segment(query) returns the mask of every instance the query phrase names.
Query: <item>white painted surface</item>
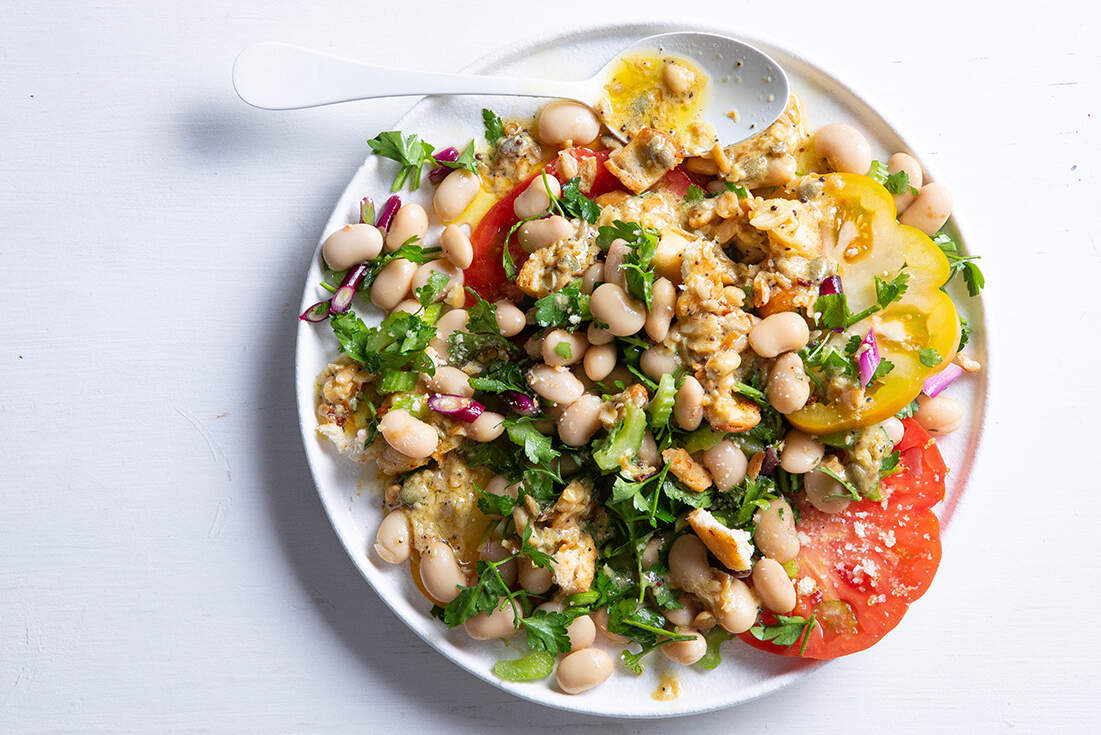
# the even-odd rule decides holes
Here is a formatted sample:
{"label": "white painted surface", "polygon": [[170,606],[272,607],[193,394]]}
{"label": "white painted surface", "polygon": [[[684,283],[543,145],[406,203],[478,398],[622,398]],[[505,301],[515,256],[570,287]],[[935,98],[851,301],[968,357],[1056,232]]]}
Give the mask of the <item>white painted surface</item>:
{"label": "white painted surface", "polygon": [[[5,4],[0,32],[0,449],[0,731],[207,732],[472,731],[584,732],[749,731],[1091,732],[1101,721],[1101,692],[1094,673],[1101,649],[1094,619],[1101,569],[1093,530],[1098,479],[1091,471],[1101,430],[1095,407],[1097,290],[1101,269],[1097,227],[1101,54],[1095,46],[1100,11],[1064,1],[1026,9],[857,3],[849,13],[765,12],[759,4],[694,3],[692,16],[718,19],[807,54],[856,84],[925,151],[966,212],[971,245],[985,256],[994,399],[971,488],[957,513],[935,585],[894,633],[873,649],[825,668],[785,692],[734,710],[671,723],[599,721],[520,702],[468,676],[429,649],[392,616],[357,574],[325,520],[304,464],[292,396],[293,313],[309,254],[334,200],[364,155],[364,141],[397,117],[408,103],[388,101],[293,113],[265,113],[244,107],[232,94],[228,71],[236,51],[253,41],[279,39],[379,62],[450,70],[538,28],[533,11],[501,5],[490,19],[452,3],[63,3]],[[628,11],[567,2],[542,27],[674,17],[660,6]],[[1036,345],[1058,351],[1041,363],[1032,356]]]}

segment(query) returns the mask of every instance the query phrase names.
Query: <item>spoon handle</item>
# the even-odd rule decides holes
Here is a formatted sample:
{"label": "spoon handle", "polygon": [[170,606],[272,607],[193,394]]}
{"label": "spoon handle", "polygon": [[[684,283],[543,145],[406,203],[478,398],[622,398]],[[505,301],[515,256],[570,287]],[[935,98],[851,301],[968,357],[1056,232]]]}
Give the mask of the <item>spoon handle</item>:
{"label": "spoon handle", "polygon": [[233,70],[233,84],[240,98],[252,106],[265,109],[297,109],[371,98],[435,94],[466,94],[570,98],[588,102],[583,97],[586,90],[584,83],[563,81],[407,71],[374,66],[289,44],[270,42],[251,45],[236,58]]}

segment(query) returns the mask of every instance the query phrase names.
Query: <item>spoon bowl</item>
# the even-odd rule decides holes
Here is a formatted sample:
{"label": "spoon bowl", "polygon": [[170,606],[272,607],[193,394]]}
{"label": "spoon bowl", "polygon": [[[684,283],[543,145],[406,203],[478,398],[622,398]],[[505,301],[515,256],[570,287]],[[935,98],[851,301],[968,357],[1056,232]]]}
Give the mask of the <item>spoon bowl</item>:
{"label": "spoon bowl", "polygon": [[256,44],[244,50],[234,62],[233,83],[238,95],[248,104],[265,109],[297,109],[372,98],[437,94],[466,94],[545,97],[577,100],[595,109],[603,94],[611,68],[625,53],[650,52],[688,59],[708,75],[710,92],[699,118],[714,127],[719,139],[729,144],[741,141],[764,129],[781,114],[788,100],[788,79],[782,68],[765,53],[748,44],[726,36],[700,32],[676,32],[644,37],[621,51],[594,76],[583,81],[570,81],[408,71],[379,67],[289,44],[272,42]]}

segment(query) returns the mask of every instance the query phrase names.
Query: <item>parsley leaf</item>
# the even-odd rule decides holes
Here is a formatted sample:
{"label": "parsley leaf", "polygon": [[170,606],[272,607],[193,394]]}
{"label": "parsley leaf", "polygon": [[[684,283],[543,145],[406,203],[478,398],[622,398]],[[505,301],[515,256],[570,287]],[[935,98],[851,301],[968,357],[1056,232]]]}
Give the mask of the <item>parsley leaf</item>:
{"label": "parsley leaf", "polygon": [[906,265],[904,263],[898,275],[890,281],[884,281],[877,276],[874,279],[877,305],[883,310],[890,304],[900,299],[907,291],[909,278],[909,274],[904,272]]}
{"label": "parsley leaf", "polygon": [[706,192],[700,187],[695,184],[690,184],[685,193],[684,197],[684,201],[691,204],[702,201],[706,196]]}
{"label": "parsley leaf", "polygon": [[378,390],[381,393],[407,392],[415,390],[417,379],[417,373],[413,372],[389,369],[384,371],[379,379]]}
{"label": "parsley leaf", "polygon": [[496,305],[484,299],[472,289],[466,289],[476,300],[476,304],[468,309],[467,331],[501,335],[497,320]]}
{"label": "parsley leaf", "polygon": [[980,256],[966,256],[961,253],[958,243],[946,233],[941,232],[932,237],[933,241],[941,250],[949,260],[950,268],[950,274],[945,286],[957,275],[962,273],[969,295],[973,297],[977,295],[985,285],[985,278],[980,269],[974,262]]}
{"label": "parsley leaf", "polygon": [[422,307],[426,307],[430,304],[435,302],[444,292],[450,280],[449,276],[441,271],[433,271],[429,276],[425,285],[420,287],[415,290],[415,294],[419,303]]}
{"label": "parsley leaf", "polygon": [[750,628],[750,633],[760,641],[770,641],[779,646],[791,646],[802,637],[803,643],[800,649],[800,655],[805,651],[810,632],[816,624],[816,616],[814,615],[807,619],[797,616],[776,615],[777,623],[770,625],[758,624]]}
{"label": "parsley leaf", "polygon": [[819,465],[814,471],[822,472],[830,477],[840,484],[853,500],[860,500],[862,496],[855,486],[842,475],[824,465]]}
{"label": "parsley leaf", "polygon": [[492,145],[496,143],[499,139],[505,136],[504,125],[501,118],[497,114],[491,110],[483,108],[481,113],[485,132],[485,138],[488,143]]}
{"label": "parsley leaf", "polygon": [[399,191],[408,180],[413,191],[419,188],[422,167],[426,161],[432,161],[433,146],[420,140],[416,134],[403,135],[400,131],[390,131],[381,133],[367,143],[375,154],[398,162],[401,167],[390,191]]}
{"label": "parsley leaf", "polygon": [[937,365],[942,361],[942,357],[935,348],[926,348],[920,350],[918,354],[920,362],[927,367],[933,367]]}
{"label": "parsley leaf", "polygon": [[881,479],[900,472],[904,469],[900,466],[901,454],[899,450],[895,450],[881,460],[880,466],[878,474]]}
{"label": "parsley leaf", "polygon": [[876,303],[861,312],[854,314],[849,310],[846,293],[820,295],[813,306],[818,313],[817,326],[821,328],[844,330],[901,298],[908,288],[909,275],[901,270],[896,277],[887,282],[875,276]]}
{"label": "parsley leaf", "polygon": [[415,244],[420,239],[414,236],[408,239],[394,251],[383,254],[371,261],[359,288],[362,291],[370,288],[378,274],[383,268],[391,262],[398,259],[404,259],[414,263],[422,264],[428,261],[438,259],[442,249],[437,247],[425,248]]}
{"label": "parsley leaf", "polygon": [[904,193],[918,194],[918,190],[914,187],[910,185],[910,181],[907,172],[903,170],[899,170],[898,172],[888,175],[882,183],[889,193],[896,195],[906,194]]}
{"label": "parsley leaf", "polygon": [[959,320],[960,322],[960,330],[961,334],[959,343],[957,349],[958,352],[963,350],[966,345],[968,344],[972,330],[967,321],[961,316]]}
{"label": "parsley leaf", "polygon": [[[449,627],[454,627],[479,614],[492,612],[500,604],[515,604],[513,599],[514,595],[505,583],[498,570],[499,565],[504,564],[507,559],[500,562],[488,562],[480,559],[475,566],[479,577],[472,587],[459,586],[459,594],[444,609],[442,619]],[[502,602],[501,597],[509,598]]]}
{"label": "parsley leaf", "polygon": [[733,634],[730,633],[717,626],[703,635],[707,643],[707,650],[704,655],[697,663],[700,667],[709,670],[715,669],[721,662],[721,656],[720,649],[721,643],[732,638]]}
{"label": "parsley leaf", "polygon": [[536,323],[541,327],[562,327],[572,332],[578,329],[584,322],[592,319],[589,305],[590,297],[581,291],[581,281],[575,279],[561,289],[536,300],[534,314]]}
{"label": "parsley leaf", "polygon": [[452,364],[462,364],[468,362],[501,359],[515,353],[515,346],[500,333],[496,318],[496,305],[482,298],[469,287],[468,291],[476,298],[477,303],[468,309],[468,319],[465,331],[457,330],[449,336],[449,354]]}
{"label": "parsley leaf", "polygon": [[380,374],[387,370],[409,369],[431,375],[435,373],[434,365],[424,351],[436,333],[436,329],[416,315],[398,311],[385,318],[379,327],[368,328],[358,316],[350,311],[331,316],[329,323],[345,354],[363,365],[370,372]]}
{"label": "parsley leaf", "polygon": [[918,401],[914,400],[896,414],[896,418],[903,419],[910,418],[919,408]]}
{"label": "parsley leaf", "polygon": [[560,612],[535,611],[532,616],[521,619],[520,623],[525,630],[527,643],[532,650],[545,651],[552,654],[567,653],[572,650],[567,628],[572,619],[570,615]]}
{"label": "parsley leaf", "polygon": [[500,393],[510,390],[525,393],[529,390],[520,364],[511,361],[494,358],[480,375],[470,378],[470,383],[474,390],[492,393]]}
{"label": "parsley leaf", "polygon": [[570,218],[580,218],[590,223],[595,223],[600,215],[602,208],[580,191],[580,177],[574,177],[561,186],[561,194],[556,201],[557,207],[563,216]]}
{"label": "parsley leaf", "polygon": [[505,517],[510,516],[515,506],[516,502],[510,495],[497,495],[489,492],[475,485],[474,487],[477,495],[477,507],[485,514]]}
{"label": "parsley leaf", "polygon": [[474,142],[472,140],[455,161],[442,161],[432,158],[432,162],[437,165],[443,166],[453,170],[458,169],[464,169],[474,174],[478,174],[478,169],[476,160],[474,154]]}
{"label": "parsley leaf", "polygon": [[511,441],[522,448],[529,461],[539,465],[547,465],[561,453],[553,449],[551,438],[539,432],[535,427],[531,419],[527,417],[505,419],[506,431]]}

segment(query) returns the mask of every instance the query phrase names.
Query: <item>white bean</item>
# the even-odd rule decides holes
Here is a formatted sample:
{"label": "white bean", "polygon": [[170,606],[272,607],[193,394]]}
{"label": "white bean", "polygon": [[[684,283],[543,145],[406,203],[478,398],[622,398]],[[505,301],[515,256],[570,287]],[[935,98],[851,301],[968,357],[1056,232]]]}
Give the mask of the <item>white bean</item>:
{"label": "white bean", "polygon": [[549,590],[553,582],[553,573],[548,569],[532,564],[528,557],[519,557],[518,572],[518,580],[522,588],[527,592],[534,595],[541,595]]}
{"label": "white bean", "polygon": [[741,579],[729,579],[726,595],[723,600],[723,608],[716,612],[716,620],[723,629],[731,633],[738,634],[745,632],[756,622],[758,614],[758,606],[757,601],[751,589]]}
{"label": "white bean", "polygon": [[434,273],[442,273],[449,279],[441,291],[436,296],[435,300],[441,300],[456,286],[462,286],[464,279],[463,271],[447,260],[433,260],[418,266],[411,281],[410,287],[414,291],[425,286]]}
{"label": "white bean", "polygon": [[382,249],[383,243],[382,233],[373,225],[365,224],[351,224],[339,229],[331,234],[323,243],[321,251],[326,263],[335,271],[341,271],[378,256]]}
{"label": "white bean", "polygon": [[[892,175],[904,170],[908,177],[908,186],[920,191],[923,183],[922,169],[918,161],[908,154],[900,152],[892,155],[887,161],[888,171]],[[913,202],[915,195],[908,190],[903,193],[893,195],[897,214],[901,215]]]}
{"label": "white bean", "polygon": [[769,501],[768,507],[757,512],[755,518],[754,539],[762,553],[781,562],[786,562],[795,558],[799,553],[801,546],[795,527],[794,513],[785,499],[779,498]]}
{"label": "white bean", "polygon": [[891,417],[881,422],[880,426],[885,432],[892,445],[898,444],[902,439],[905,431],[905,427],[897,417]]}
{"label": "white bean", "polygon": [[644,434],[640,447],[638,456],[640,461],[646,465],[653,467],[660,467],[660,456],[656,442],[653,435],[649,431]]}
{"label": "white bean", "polygon": [[611,676],[614,666],[611,657],[601,649],[591,647],[572,652],[566,656],[559,662],[556,673],[556,681],[560,689],[567,694],[578,694],[600,685]]}
{"label": "white bean", "polygon": [[467,374],[458,368],[444,365],[436,368],[436,373],[425,382],[432,392],[468,397],[472,397],[474,393]]}
{"label": "white bean", "polygon": [[795,312],[778,312],[765,318],[752,327],[748,336],[749,345],[758,356],[772,358],[786,352],[798,351],[806,345],[809,339],[809,328],[804,318]]}
{"label": "white bean", "polygon": [[581,361],[589,344],[582,333],[572,333],[562,329],[555,329],[544,336],[542,348],[542,357],[545,363],[552,366],[572,365]]}
{"label": "white bean", "polygon": [[473,247],[469,238],[464,230],[459,226],[451,224],[444,228],[440,241],[443,254],[456,268],[463,269],[470,267],[473,259]]}
{"label": "white bean", "polygon": [[408,560],[410,556],[412,531],[408,515],[403,509],[399,508],[390,512],[380,524],[376,534],[376,540],[374,547],[377,555],[385,561],[391,564],[399,564]]}
{"label": "white bean", "polygon": [[500,437],[504,430],[504,416],[498,413],[490,411],[484,411],[474,421],[466,425],[466,432],[468,437],[477,442],[488,442]]}
{"label": "white bean", "polygon": [[824,159],[833,171],[860,174],[865,174],[869,171],[872,161],[871,149],[865,137],[853,127],[844,123],[832,123],[819,129],[813,138],[813,145],[816,155]]}
{"label": "white bean", "polygon": [[410,202],[400,208],[389,225],[385,240],[387,250],[394,251],[411,238],[422,241],[428,229],[428,214],[420,204]]}
{"label": "white bean", "polygon": [[833,514],[842,512],[850,505],[851,499],[844,487],[838,482],[824,472],[816,470],[804,475],[804,490],[807,498],[814,507],[824,513]]}
{"label": "white bean", "polygon": [[405,298],[409,292],[411,283],[417,267],[416,263],[403,259],[396,259],[384,266],[375,279],[371,286],[369,293],[371,302],[384,311],[390,311]]}
{"label": "white bean", "polygon": [[664,374],[674,374],[680,366],[680,360],[672,350],[662,345],[655,345],[645,350],[640,357],[640,366],[644,374],[657,382]]}
{"label": "white bean", "polygon": [[699,538],[689,532],[676,539],[670,549],[668,557],[669,569],[672,581],[680,588],[689,591],[702,589],[713,577],[713,572],[708,562],[707,549]]}
{"label": "white bean", "polygon": [[510,337],[515,336],[522,332],[526,324],[526,318],[524,312],[511,302],[503,299],[495,302],[496,310],[496,320],[498,328],[504,337]]}
{"label": "white bean", "polygon": [[622,266],[625,256],[633,251],[624,240],[616,238],[610,245],[605,258],[603,273],[603,282],[617,285],[622,289],[626,289],[626,281]]}
{"label": "white bean", "polygon": [[673,317],[676,298],[676,288],[669,279],[663,277],[658,279],[653,283],[651,307],[645,322],[645,330],[648,336],[655,342],[662,342],[668,334]]}
{"label": "white bean", "polygon": [[695,73],[689,68],[683,64],[672,62],[666,62],[662,70],[662,78],[665,85],[674,96],[682,96],[690,92],[695,82]]}
{"label": "white bean", "polygon": [[555,403],[568,405],[579,399],[584,392],[584,387],[580,380],[565,368],[556,368],[545,365],[537,365],[529,370],[528,377],[529,384],[536,393],[547,400]]}
{"label": "white bean", "polygon": [[517,633],[515,608],[507,599],[502,606],[495,608],[489,613],[482,613],[470,618],[464,622],[464,627],[468,635],[474,640],[485,640],[505,638]]}
{"label": "white bean", "polygon": [[600,634],[614,644],[619,644],[627,642],[628,638],[608,630],[608,612],[606,607],[603,607],[591,614],[593,620],[597,630]]}
{"label": "white bean", "polygon": [[702,460],[704,465],[710,473],[720,491],[728,491],[740,483],[746,477],[748,461],[743,451],[731,441],[725,439],[702,453]]}
{"label": "white bean", "polygon": [[662,645],[660,649],[668,660],[684,665],[691,665],[699,661],[707,651],[707,641],[699,632],[688,630],[682,630],[678,633],[686,635],[694,635],[691,640],[675,641]]}
{"label": "white bean", "polygon": [[426,551],[419,556],[419,573],[423,587],[435,601],[445,604],[452,601],[459,593],[458,586],[466,584],[466,579],[457,562],[452,549],[447,543],[438,540],[432,542]]}
{"label": "white bean", "polygon": [[789,414],[802,408],[810,397],[810,381],[805,372],[802,360],[796,352],[789,352],[780,356],[775,362],[769,377],[766,394],[771,405],[782,414]]}
{"label": "white bean", "polygon": [[915,420],[925,429],[933,434],[944,434],[954,432],[962,425],[964,417],[964,410],[958,402],[947,396],[941,395],[931,398],[922,394],[917,397],[919,408],[914,415]]}
{"label": "white bean", "polygon": [[514,214],[521,219],[543,215],[549,211],[551,201],[548,192],[555,197],[560,196],[561,188],[557,178],[548,174],[544,173],[536,176],[528,186],[514,201],[513,206]]}
{"label": "white bean", "polygon": [[433,199],[433,208],[440,221],[446,223],[456,220],[466,209],[477,195],[481,187],[481,183],[478,175],[465,169],[457,169],[449,173],[436,189]]}
{"label": "white bean", "polygon": [[605,344],[590,346],[586,352],[583,361],[584,374],[592,381],[601,381],[610,374],[616,364],[617,356],[617,351],[614,345]]}
{"label": "white bean", "polygon": [[600,133],[600,122],[590,108],[577,102],[565,100],[559,100],[546,105],[538,114],[536,121],[536,134],[541,143],[557,146],[567,143],[577,146],[589,145]]}
{"label": "white bean", "polygon": [[754,589],[761,601],[763,606],[775,613],[785,614],[790,612],[795,606],[797,600],[795,588],[783,567],[778,561],[767,557],[758,560],[753,569],[752,578]]}
{"label": "white bean", "polygon": [[590,345],[605,345],[613,342],[614,336],[607,331],[599,327],[595,323],[591,323],[587,329],[586,335]]}
{"label": "white bean", "polygon": [[392,309],[389,313],[400,313],[398,312],[414,314],[418,312],[423,308],[417,299],[405,299]]}
{"label": "white bean", "polygon": [[683,382],[676,394],[674,408],[674,417],[681,430],[692,431],[698,428],[703,418],[703,402],[705,394],[702,386],[696,378],[690,375],[685,377]]}
{"label": "white bean", "polygon": [[468,312],[464,309],[453,309],[441,315],[436,324],[436,334],[430,342],[431,347],[442,357],[447,358],[450,350],[449,341],[450,336],[453,332],[465,329],[469,318]]}
{"label": "white bean", "polygon": [[644,326],[646,319],[646,311],[642,304],[630,296],[620,287],[611,283],[603,283],[595,289],[590,299],[590,308],[594,318],[608,325],[607,331],[615,336],[627,336],[635,334]]}
{"label": "white bean", "polygon": [[604,266],[600,261],[597,261],[586,270],[583,275],[581,289],[584,294],[591,294],[597,284],[602,281]]}
{"label": "white bean", "polygon": [[825,448],[823,444],[813,437],[798,430],[793,429],[786,434],[785,445],[780,456],[780,465],[786,471],[793,474],[802,474],[810,471],[820,462],[824,455]]}
{"label": "white bean", "polygon": [[486,486],[486,492],[495,495],[507,495],[515,500],[518,498],[518,491],[520,483],[513,483],[506,477],[502,475],[495,475]]}
{"label": "white bean", "polygon": [[506,584],[510,586],[516,582],[518,570],[515,558],[509,559],[511,553],[504,547],[500,541],[488,541],[479,551],[479,558],[485,561],[499,563],[497,570]]}
{"label": "white bean", "polygon": [[559,437],[566,445],[578,447],[586,445],[591,438],[601,426],[600,417],[602,402],[598,396],[590,394],[585,394],[568,406],[562,413],[557,422],[557,429]]}
{"label": "white bean", "polygon": [[439,436],[435,427],[416,418],[404,409],[394,409],[387,412],[378,423],[379,431],[390,446],[405,456],[416,459],[430,457],[438,447]]}
{"label": "white bean", "polygon": [[552,216],[526,222],[520,226],[517,232],[517,239],[522,248],[528,253],[532,253],[570,236],[576,233],[575,227],[565,218],[559,215]]}
{"label": "white bean", "polygon": [[668,621],[677,626],[682,628],[691,626],[699,611],[698,607],[690,595],[681,595],[678,600],[682,607],[677,609],[667,610],[663,611],[664,615]]}
{"label": "white bean", "polygon": [[912,226],[931,236],[937,233],[947,220],[951,213],[953,205],[953,199],[947,187],[942,184],[935,182],[924,185],[917,196],[899,219],[902,224]]}

